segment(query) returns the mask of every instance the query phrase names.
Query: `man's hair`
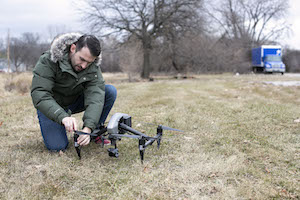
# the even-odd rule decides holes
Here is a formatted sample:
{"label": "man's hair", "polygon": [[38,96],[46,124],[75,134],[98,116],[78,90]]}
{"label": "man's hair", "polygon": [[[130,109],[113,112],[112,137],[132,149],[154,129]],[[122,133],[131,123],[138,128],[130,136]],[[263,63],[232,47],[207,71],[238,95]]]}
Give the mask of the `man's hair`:
{"label": "man's hair", "polygon": [[101,51],[101,46],[99,40],[93,35],[88,35],[84,34],[86,35],[82,35],[75,44],[76,44],[76,51],[80,51],[83,47],[87,47],[92,55],[92,56],[97,57],[100,55]]}

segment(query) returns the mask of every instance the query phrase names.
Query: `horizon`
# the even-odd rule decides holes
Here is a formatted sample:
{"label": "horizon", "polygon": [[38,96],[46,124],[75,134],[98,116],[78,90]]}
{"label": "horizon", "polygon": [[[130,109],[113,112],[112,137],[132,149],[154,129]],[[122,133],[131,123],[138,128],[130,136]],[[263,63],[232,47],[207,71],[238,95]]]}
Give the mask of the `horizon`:
{"label": "horizon", "polygon": [[[80,15],[76,9],[74,0],[54,0],[48,1],[28,0],[25,2],[21,0],[4,0],[0,9],[0,39],[2,39],[5,45],[9,31],[10,37],[19,37],[24,33],[30,32],[28,33],[38,34],[47,41],[52,40],[55,35],[55,32],[59,33],[66,32],[87,32],[88,28],[81,22]],[[298,26],[300,19],[300,1],[294,0],[289,0],[290,6],[289,13],[286,19],[291,26],[291,31],[282,39],[276,41],[284,48],[288,47],[295,50],[300,50],[300,26]],[[76,1],[77,6],[83,1]]]}

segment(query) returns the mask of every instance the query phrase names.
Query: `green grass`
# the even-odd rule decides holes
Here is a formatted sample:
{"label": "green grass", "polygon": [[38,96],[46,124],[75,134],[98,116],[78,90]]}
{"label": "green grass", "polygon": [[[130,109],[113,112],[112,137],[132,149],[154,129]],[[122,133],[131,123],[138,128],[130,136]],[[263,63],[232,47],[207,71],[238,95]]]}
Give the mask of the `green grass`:
{"label": "green grass", "polygon": [[[140,162],[137,140],[125,138],[118,142],[120,156],[118,159],[107,156],[107,147],[101,148],[94,143],[82,148],[82,160],[78,160],[73,146],[72,135],[69,134],[70,146],[64,154],[48,152],[43,143],[35,110],[32,105],[30,95],[26,93],[6,92],[1,87],[0,104],[0,147],[0,199],[300,199],[300,143],[299,124],[293,121],[300,118],[299,100],[300,92],[299,87],[287,87],[267,85],[262,81],[296,80],[300,81],[300,77],[252,75],[233,76],[225,73],[225,75],[204,75],[188,80],[169,80],[165,79],[152,82],[129,83],[115,79],[113,75],[107,76],[107,82],[115,85],[118,90],[118,98],[110,116],[118,111],[132,116],[133,127],[150,135],[155,135],[155,127],[146,125],[142,122],[161,124],[183,130],[184,133],[165,131],[160,150],[154,145],[146,149],[144,164]],[[6,79],[5,74],[0,74],[0,87]],[[80,123],[81,114],[75,116]]]}

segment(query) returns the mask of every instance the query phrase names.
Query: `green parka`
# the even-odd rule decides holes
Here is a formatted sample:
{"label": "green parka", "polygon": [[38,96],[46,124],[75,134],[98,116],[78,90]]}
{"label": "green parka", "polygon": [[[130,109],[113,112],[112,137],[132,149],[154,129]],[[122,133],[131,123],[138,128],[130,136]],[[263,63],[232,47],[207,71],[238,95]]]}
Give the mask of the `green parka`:
{"label": "green parka", "polygon": [[69,117],[70,115],[67,110],[67,107],[75,102],[80,95],[84,94],[84,103],[85,111],[83,117],[83,126],[88,127],[94,130],[99,121],[102,110],[103,109],[105,93],[105,84],[100,70],[96,62],[92,63],[89,67],[79,73],[75,73],[70,63],[68,53],[61,54],[62,56],[58,58],[56,62],[49,50],[41,56],[33,71],[33,76],[31,92],[32,100],[35,107],[37,109],[50,119],[60,124],[61,124],[63,117]]}

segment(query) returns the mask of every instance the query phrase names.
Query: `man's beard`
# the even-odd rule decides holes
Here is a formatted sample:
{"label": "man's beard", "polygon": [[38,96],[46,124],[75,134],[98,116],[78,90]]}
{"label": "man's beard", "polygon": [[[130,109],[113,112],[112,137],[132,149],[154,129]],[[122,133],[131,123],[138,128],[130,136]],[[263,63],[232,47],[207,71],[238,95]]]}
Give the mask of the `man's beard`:
{"label": "man's beard", "polygon": [[73,65],[73,70],[74,68],[75,72],[79,72],[83,70],[83,68],[79,65],[75,65],[74,67]]}
{"label": "man's beard", "polygon": [[81,66],[82,65],[79,65],[75,63],[75,59],[74,58],[75,54],[76,53],[70,55],[70,62],[72,67],[75,72],[79,72],[83,70]]}

